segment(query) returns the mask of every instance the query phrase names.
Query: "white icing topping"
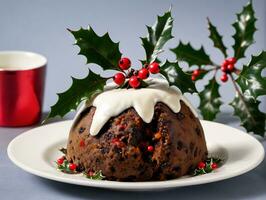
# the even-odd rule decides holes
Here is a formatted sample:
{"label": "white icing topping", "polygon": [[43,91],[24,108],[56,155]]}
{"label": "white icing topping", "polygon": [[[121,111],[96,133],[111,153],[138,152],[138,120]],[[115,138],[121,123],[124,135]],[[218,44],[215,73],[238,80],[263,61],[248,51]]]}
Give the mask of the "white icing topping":
{"label": "white icing topping", "polygon": [[[181,108],[180,100],[182,100],[191,110],[196,117],[197,113],[185,97],[184,97],[179,89],[173,86],[169,87],[168,82],[162,79],[146,79],[150,87],[138,89],[111,89],[115,86],[112,82],[105,87],[105,92],[100,94],[93,100],[92,105],[96,107],[96,110],[94,114],[92,123],[90,129],[90,135],[97,135],[103,126],[110,118],[118,115],[128,108],[133,107],[144,122],[149,123],[151,122],[154,114],[154,107],[157,102],[161,102],[167,105],[174,113],[178,113]],[[81,108],[84,109],[84,106]]]}

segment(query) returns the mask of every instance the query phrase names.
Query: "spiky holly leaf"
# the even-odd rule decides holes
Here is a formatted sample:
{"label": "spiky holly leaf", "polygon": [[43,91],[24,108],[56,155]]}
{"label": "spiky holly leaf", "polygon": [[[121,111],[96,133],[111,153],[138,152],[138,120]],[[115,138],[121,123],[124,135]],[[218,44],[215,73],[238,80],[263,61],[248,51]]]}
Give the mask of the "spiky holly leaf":
{"label": "spiky holly leaf", "polygon": [[204,119],[209,120],[214,120],[216,116],[219,111],[219,107],[220,107],[222,103],[220,99],[221,97],[218,90],[219,89],[219,85],[216,81],[214,76],[213,80],[212,78],[202,92],[199,93],[200,101],[201,99],[200,103],[199,108]]}
{"label": "spiky holly leaf", "polygon": [[195,65],[199,66],[204,65],[209,65],[212,63],[210,59],[209,55],[207,55],[203,47],[202,47],[199,49],[194,49],[190,44],[190,43],[185,44],[180,41],[179,45],[176,48],[170,49],[176,56],[176,59],[179,61],[184,61],[188,63],[190,67],[191,66]]}
{"label": "spiky holly leaf", "polygon": [[104,34],[103,36],[99,36],[95,33],[91,27],[88,27],[88,29],[84,29],[82,28],[77,31],[69,30],[72,33],[76,40],[75,44],[79,46],[80,50],[79,55],[84,55],[87,59],[87,64],[92,63],[94,63],[100,66],[105,70],[110,69],[119,69],[118,67],[118,63],[121,57],[121,54],[119,50],[119,43],[114,43],[110,38],[108,33]]}
{"label": "spiky holly leaf", "polygon": [[148,33],[147,37],[141,38],[143,47],[144,47],[146,54],[146,63],[150,63],[156,60],[158,53],[160,53],[161,52],[164,45],[167,41],[173,38],[172,33],[171,35],[173,24],[173,19],[171,15],[171,11],[167,11],[163,16],[158,16],[156,22],[152,27],[148,26],[147,25]]}
{"label": "spiky holly leaf", "polygon": [[252,56],[250,63],[246,66],[243,66],[243,68],[236,81],[240,87],[244,95],[249,98],[254,98],[255,100],[258,96],[262,95],[266,95],[266,77],[262,77],[262,70],[266,68],[266,52],[264,51],[257,56]]}
{"label": "spiky holly leaf", "polygon": [[69,112],[76,109],[82,101],[90,99],[92,96],[98,92],[102,91],[104,86],[106,82],[106,79],[101,77],[102,76],[90,72],[86,78],[82,79],[76,79],[72,77],[72,81],[73,81],[71,86],[67,91],[58,94],[58,100],[55,105],[51,106],[51,110],[45,121],[46,121],[51,118],[58,116],[62,117]]}
{"label": "spiky holly leaf", "polygon": [[256,101],[252,98],[248,98],[240,96],[237,92],[236,95],[232,102],[230,104],[234,109],[234,115],[240,118],[241,122],[241,126],[243,126],[247,131],[248,132],[252,132],[259,135],[264,136],[265,130],[265,125],[266,115],[259,110],[259,107],[260,101],[256,100]]}
{"label": "spiky holly leaf", "polygon": [[166,61],[160,68],[160,73],[165,76],[168,81],[171,84],[169,85],[174,85],[178,87],[181,91],[183,93],[187,92],[192,93],[197,92],[195,85],[191,79],[191,75],[184,72],[183,71],[179,66],[177,62],[176,63],[172,63],[168,61]]}
{"label": "spiky holly leaf", "polygon": [[256,30],[255,23],[257,19],[255,17],[252,2],[250,2],[245,6],[244,6],[242,11],[238,14],[237,13],[237,18],[236,22],[232,24],[235,30],[235,34],[233,36],[235,43],[233,46],[234,52],[234,57],[238,59],[244,57],[244,54],[247,48],[253,43],[254,43],[254,34]]}
{"label": "spiky holly leaf", "polygon": [[225,58],[227,57],[226,48],[222,40],[222,37],[217,30],[217,28],[213,25],[209,19],[210,18],[207,18],[208,24],[208,28],[210,33],[209,37],[213,42],[215,47],[219,49],[223,54]]}

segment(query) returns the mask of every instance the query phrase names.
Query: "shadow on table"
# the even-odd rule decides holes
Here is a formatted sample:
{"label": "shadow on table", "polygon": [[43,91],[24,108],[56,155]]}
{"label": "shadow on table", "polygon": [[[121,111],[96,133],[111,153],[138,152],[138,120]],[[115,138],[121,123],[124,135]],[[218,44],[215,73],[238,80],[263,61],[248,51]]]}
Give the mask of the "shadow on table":
{"label": "shadow on table", "polygon": [[73,197],[75,199],[94,199],[98,200],[103,199],[133,199],[143,199],[147,200],[148,199],[158,200],[165,199],[163,200],[172,199],[210,199],[250,199],[257,198],[261,197],[261,199],[265,198],[266,194],[266,188],[265,190],[266,180],[266,161],[264,160],[262,164],[257,168],[251,172],[241,176],[226,180],[202,185],[185,187],[167,190],[160,191],[156,190],[147,192],[139,192],[119,191],[104,189],[93,188],[82,186],[73,185],[57,182],[52,181],[32,176],[37,181],[41,184],[41,187],[48,187],[48,189],[64,194],[69,197]]}

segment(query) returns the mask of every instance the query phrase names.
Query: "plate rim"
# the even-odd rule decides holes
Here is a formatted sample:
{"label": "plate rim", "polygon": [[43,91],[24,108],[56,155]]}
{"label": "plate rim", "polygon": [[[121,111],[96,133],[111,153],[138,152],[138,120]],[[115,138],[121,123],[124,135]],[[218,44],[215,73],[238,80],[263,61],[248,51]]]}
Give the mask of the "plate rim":
{"label": "plate rim", "polygon": [[34,169],[25,164],[18,161],[15,157],[12,152],[13,144],[18,140],[26,135],[30,135],[32,131],[38,129],[59,124],[67,124],[72,122],[72,120],[63,120],[65,121],[55,122],[45,125],[36,127],[23,132],[14,138],[12,140],[8,145],[7,150],[7,154],[10,160],[18,167],[31,174],[47,179],[64,183],[85,186],[89,187],[104,188],[119,190],[135,191],[139,190],[163,189],[189,186],[205,184],[219,181],[224,180],[238,176],[246,173],[257,167],[260,163],[264,160],[265,152],[263,145],[253,136],[233,127],[221,123],[204,120],[199,120],[203,123],[211,124],[228,127],[237,132],[233,134],[238,134],[248,138],[254,142],[256,142],[259,150],[257,160],[251,165],[242,170],[222,176],[214,177],[209,177],[209,179],[203,179],[200,181],[195,181],[191,183],[190,181],[186,182],[177,182],[178,179],[169,180],[163,181],[157,181],[135,182],[125,182],[102,180],[88,180],[90,179],[79,180],[63,177],[57,176],[50,173]]}

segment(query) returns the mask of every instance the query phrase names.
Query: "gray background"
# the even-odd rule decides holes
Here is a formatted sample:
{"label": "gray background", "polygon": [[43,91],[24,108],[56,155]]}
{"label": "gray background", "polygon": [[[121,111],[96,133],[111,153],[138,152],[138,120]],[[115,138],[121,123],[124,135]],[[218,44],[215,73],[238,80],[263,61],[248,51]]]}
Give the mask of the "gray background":
{"label": "gray background", "polygon": [[[56,93],[66,90],[71,84],[70,75],[79,78],[86,76],[88,72],[83,56],[77,56],[78,48],[72,45],[74,41],[73,37],[67,32],[66,28],[76,29],[81,26],[86,27],[89,23],[97,33],[102,34],[109,30],[111,38],[115,41],[121,41],[120,48],[124,55],[132,58],[134,66],[139,67],[138,59],[144,58],[144,51],[140,44],[139,36],[146,36],[145,24],[150,25],[154,23],[157,14],[161,14],[169,8],[170,4],[173,4],[174,28],[174,38],[166,47],[175,47],[180,39],[186,42],[191,41],[194,47],[199,47],[202,43],[218,64],[222,61],[222,55],[212,47],[212,43],[208,38],[206,16],[210,17],[214,24],[218,25],[218,30],[225,35],[224,41],[227,46],[232,46],[233,42],[231,35],[235,32],[230,25],[236,18],[234,13],[240,11],[247,1],[243,0],[234,1],[194,0],[171,1],[167,0],[156,1],[148,0],[144,1],[122,0],[69,1],[59,0],[55,1],[35,0],[30,1],[0,0],[0,50],[24,50],[38,52],[46,56],[49,62],[48,67],[44,107],[45,112],[49,110],[49,106],[55,103],[57,99]],[[49,181],[29,174],[19,169],[8,160],[6,153],[7,144],[16,136],[32,127],[25,128],[0,128],[0,199],[26,199],[30,200],[41,199],[122,199],[216,199],[266,199],[266,161],[253,171],[239,177],[211,184],[174,189],[169,191],[137,192],[120,192],[82,187]],[[265,49],[266,13],[266,1],[260,0],[254,0],[256,15],[259,20],[256,24],[259,30],[255,35],[257,43],[247,50],[247,59],[243,59],[240,63],[244,63],[250,58],[250,54]],[[238,121],[226,114],[222,114],[218,116],[219,121],[237,127]],[[230,101],[234,94],[229,92],[232,84],[226,84],[222,88],[221,92],[226,102]],[[198,99],[194,96],[189,95],[192,101],[197,107]],[[221,106],[222,111],[233,111],[227,106]],[[173,55],[168,52],[163,56],[173,59]],[[204,81],[198,84],[200,90],[205,83]],[[98,71],[99,67],[93,66],[94,70]],[[229,54],[233,55],[230,49]]]}
{"label": "gray background", "polygon": [[[77,46],[73,46],[74,38],[65,28],[77,29],[91,25],[96,32],[101,35],[108,31],[111,37],[115,42],[120,41],[120,48],[123,55],[131,58],[134,66],[140,67],[138,60],[145,56],[139,37],[146,35],[146,29],[145,25],[152,25],[155,21],[157,14],[162,15],[172,4],[173,8],[174,26],[173,35],[176,37],[170,41],[165,48],[177,46],[180,39],[186,42],[190,40],[194,47],[199,48],[202,43],[208,52],[216,63],[221,63],[223,58],[221,53],[212,47],[212,43],[208,38],[208,34],[206,17],[209,16],[213,23],[217,26],[220,33],[224,35],[224,43],[230,47],[234,43],[231,36],[235,32],[231,25],[236,18],[235,13],[242,11],[242,6],[246,4],[248,0],[236,0],[232,1],[224,0],[203,0],[199,1],[195,0],[178,0],[174,1],[166,0],[111,0],[85,0],[67,1],[59,0],[55,1],[35,0],[30,1],[22,0],[19,1],[11,0],[6,1],[0,0],[0,50],[25,50],[38,52],[44,55],[48,58],[48,68],[44,106],[44,110],[48,111],[50,106],[56,102],[57,98],[56,93],[65,91],[71,84],[71,76],[79,78],[87,76],[88,70],[85,64],[85,57],[77,55],[79,49]],[[251,53],[257,53],[265,47],[265,34],[266,26],[265,15],[266,2],[262,0],[254,0],[254,6],[258,20],[256,25],[259,30],[255,33],[256,44],[247,50],[247,59],[242,59],[239,64],[247,62],[249,60]],[[234,97],[234,92],[229,92],[232,88],[231,83],[226,83],[220,90],[225,102],[229,101]],[[199,102],[196,96],[188,95],[193,104],[197,106]],[[168,51],[162,55],[172,60],[174,59],[173,54]],[[221,106],[222,111],[231,111],[230,106]],[[198,88],[202,90],[202,85],[206,84],[206,80],[199,83]],[[97,71],[101,69],[96,66],[91,67]],[[232,55],[231,47],[228,52]]]}

